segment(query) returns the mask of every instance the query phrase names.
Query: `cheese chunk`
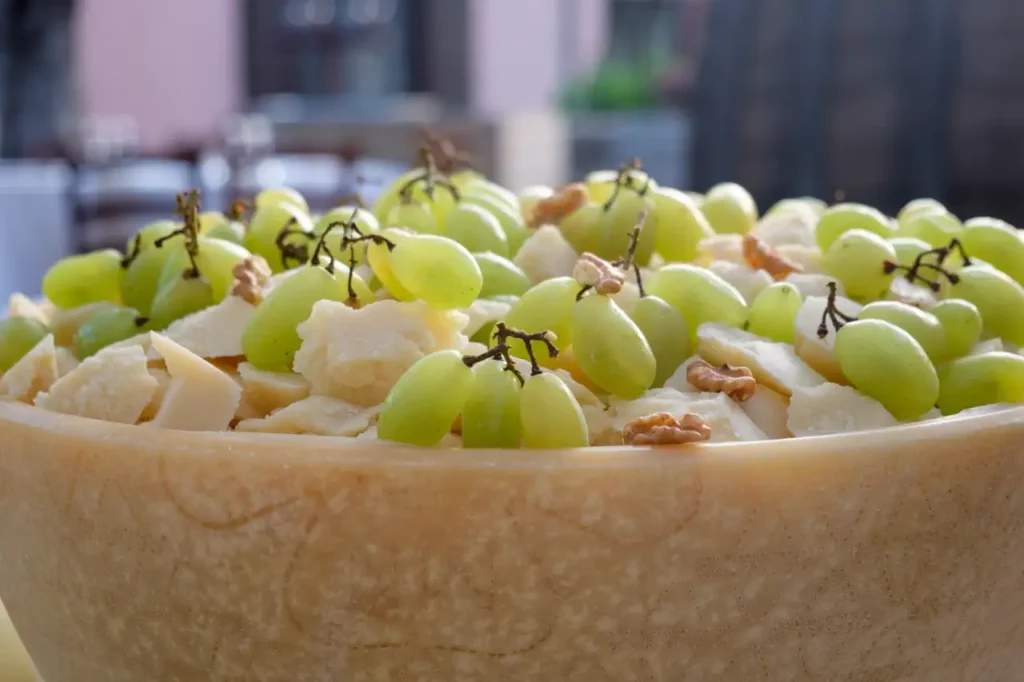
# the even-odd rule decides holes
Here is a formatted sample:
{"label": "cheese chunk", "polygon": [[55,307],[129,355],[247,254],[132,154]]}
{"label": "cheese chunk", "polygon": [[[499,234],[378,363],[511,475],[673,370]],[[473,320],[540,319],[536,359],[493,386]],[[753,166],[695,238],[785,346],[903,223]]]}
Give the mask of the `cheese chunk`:
{"label": "cheese chunk", "polygon": [[619,445],[623,443],[621,428],[616,426],[613,422],[610,411],[605,408],[592,405],[580,405],[587,424],[591,446]]}
{"label": "cheese chunk", "polygon": [[34,403],[41,408],[60,413],[126,424],[136,424],[157,388],[157,381],[148,373],[146,355],[138,346],[118,349],[104,349],[86,360],[51,386],[48,393],[40,393]]}
{"label": "cheese chunk", "polygon": [[783,245],[776,248],[779,255],[800,266],[803,270],[803,274],[820,274],[825,272],[825,260],[823,255],[819,249],[815,246],[794,245]]}
{"label": "cheese chunk", "polygon": [[613,401],[610,411],[613,426],[620,431],[630,420],[661,412],[667,412],[678,419],[688,413],[695,414],[707,423],[712,432],[710,442],[752,441],[767,440],[767,436],[733,400],[723,393],[698,393],[688,394],[669,389],[651,389],[639,399],[628,401]]}
{"label": "cheese chunk", "polygon": [[23,317],[36,320],[48,326],[52,324],[55,311],[54,307],[48,302],[39,303],[20,293],[15,293],[10,296],[7,306],[7,315],[10,317]]}
{"label": "cheese chunk", "polygon": [[380,406],[366,407],[326,396],[314,396],[306,398],[281,409],[265,418],[245,420],[237,424],[235,431],[286,434],[306,434],[345,437],[354,437],[367,431],[375,421],[380,410]]}
{"label": "cheese chunk", "polygon": [[789,396],[795,388],[819,386],[827,381],[809,366],[794,350],[790,344],[773,342],[765,338],[718,323],[704,323],[697,328],[697,352],[704,360],[713,365],[727,364],[749,368],[758,384],[763,384],[784,395]]}
{"label": "cheese chunk", "polygon": [[822,274],[795,272],[788,274],[784,281],[788,282],[798,289],[804,299],[811,297],[827,297],[829,293],[829,284],[833,282],[836,284],[837,292],[838,296],[844,296],[845,292],[842,283],[829,276]]}
{"label": "cheese chunk", "polygon": [[798,245],[817,248],[815,229],[817,218],[811,211],[791,211],[764,217],[752,228],[751,233],[769,245],[776,248],[787,245]]}
{"label": "cheese chunk", "polygon": [[753,395],[747,400],[737,404],[769,438],[776,439],[788,438],[792,435],[787,426],[789,403],[786,397],[766,386],[758,385]]}
{"label": "cheese chunk", "polygon": [[664,387],[673,389],[683,393],[698,393],[701,391],[689,383],[687,376],[689,366],[702,359],[699,355],[692,355],[680,365],[674,373],[665,382]]}
{"label": "cheese chunk", "polygon": [[465,335],[471,337],[483,328],[486,324],[500,320],[505,317],[512,305],[504,302],[486,299],[477,299],[470,307],[463,310],[469,320],[464,330]]}
{"label": "cheese chunk", "polygon": [[55,350],[56,361],[57,365],[57,374],[58,378],[65,376],[79,366],[80,362],[70,350],[66,348],[57,346]]}
{"label": "cheese chunk", "polygon": [[172,379],[169,373],[166,369],[160,368],[149,367],[149,373],[157,382],[157,388],[154,392],[149,402],[140,417],[140,422],[147,422],[152,420],[158,412],[165,396],[171,384]]}
{"label": "cheese chunk", "polygon": [[713,261],[727,261],[738,264],[746,264],[742,247],[742,234],[716,234],[700,241],[697,247],[697,253],[695,257],[695,263],[705,267]]}
{"label": "cheese chunk", "polygon": [[8,370],[0,380],[0,396],[31,404],[39,393],[49,390],[59,377],[59,371],[54,340],[52,334],[43,339]]}
{"label": "cheese chunk", "polygon": [[228,296],[222,302],[176,321],[162,334],[166,337],[202,358],[220,358],[243,356],[242,339],[243,332],[253,314],[255,307],[238,296]]}
{"label": "cheese chunk", "polygon": [[719,276],[738,290],[749,305],[759,293],[772,284],[774,280],[770,274],[763,270],[756,270],[748,266],[725,261],[713,261],[706,268]]}
{"label": "cheese chunk", "polygon": [[436,310],[421,302],[378,301],[357,310],[333,301],[320,301],[314,307],[309,319],[297,327],[303,344],[295,356],[294,369],[309,381],[313,394],[330,396],[360,405],[371,406],[380,404],[403,373],[418,360],[426,355],[442,349],[463,350],[468,340],[462,332],[468,321],[461,312]]}
{"label": "cheese chunk", "polygon": [[545,225],[536,230],[523,244],[515,256],[513,261],[527,276],[534,284],[552,278],[571,275],[579,256],[563,236],[557,226]]}
{"label": "cheese chunk", "polygon": [[244,392],[243,400],[257,417],[263,417],[271,413],[308,397],[311,391],[310,383],[300,374],[288,372],[272,372],[260,370],[248,363],[242,363],[238,366],[239,378]]}
{"label": "cheese chunk", "polygon": [[152,337],[152,347],[163,357],[171,379],[159,409],[150,424],[160,428],[193,431],[218,431],[228,429],[233,419],[241,398],[241,387],[228,375],[197,355],[168,338],[154,333]]}
{"label": "cheese chunk", "polygon": [[817,387],[796,389],[791,397],[787,425],[790,432],[796,437],[822,435],[882,428],[898,425],[898,421],[877,401],[862,394],[853,388],[832,383],[828,383]]}

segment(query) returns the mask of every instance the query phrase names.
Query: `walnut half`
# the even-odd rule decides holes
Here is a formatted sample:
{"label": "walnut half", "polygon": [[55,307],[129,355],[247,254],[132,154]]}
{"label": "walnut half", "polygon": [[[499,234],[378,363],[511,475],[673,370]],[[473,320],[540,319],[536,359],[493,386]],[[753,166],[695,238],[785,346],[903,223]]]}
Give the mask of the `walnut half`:
{"label": "walnut half", "polygon": [[254,255],[239,262],[232,271],[234,282],[231,293],[254,305],[258,305],[264,299],[264,287],[271,277],[272,272],[266,260],[262,256]]}
{"label": "walnut half", "polygon": [[685,414],[681,419],[676,419],[672,414],[661,412],[637,418],[625,424],[622,430],[623,442],[628,445],[662,445],[683,444],[710,440],[712,430],[699,416],[689,413]]}
{"label": "walnut half", "polygon": [[752,397],[756,389],[756,382],[750,369],[742,366],[736,367],[726,364],[714,366],[701,359],[690,364],[687,369],[687,381],[694,387],[705,392],[721,392],[725,393],[738,402],[744,402]]}

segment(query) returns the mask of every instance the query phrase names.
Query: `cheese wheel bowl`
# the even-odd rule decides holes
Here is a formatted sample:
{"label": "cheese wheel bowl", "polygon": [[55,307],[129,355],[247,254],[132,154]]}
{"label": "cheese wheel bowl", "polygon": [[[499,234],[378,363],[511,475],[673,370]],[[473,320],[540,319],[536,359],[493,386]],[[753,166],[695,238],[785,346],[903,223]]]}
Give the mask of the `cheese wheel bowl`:
{"label": "cheese wheel bowl", "polygon": [[850,435],[676,449],[594,448],[584,451],[471,451],[389,447],[321,437],[183,433],[66,417],[14,403],[0,403],[0,596],[45,682],[116,682],[209,680],[220,682],[366,682],[385,680],[512,682],[665,680],[921,682],[1014,682],[1024,667],[1024,531],[1024,407]]}

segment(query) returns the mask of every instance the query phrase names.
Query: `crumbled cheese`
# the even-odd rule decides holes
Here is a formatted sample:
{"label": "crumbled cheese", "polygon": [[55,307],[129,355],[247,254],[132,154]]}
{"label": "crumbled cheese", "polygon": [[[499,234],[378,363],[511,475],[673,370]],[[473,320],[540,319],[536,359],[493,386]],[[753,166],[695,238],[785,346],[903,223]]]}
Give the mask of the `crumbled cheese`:
{"label": "crumbled cheese", "polygon": [[225,431],[233,420],[241,398],[241,388],[230,376],[194,353],[173,341],[159,334],[152,334],[152,346],[163,358],[172,380],[164,396],[158,412],[150,423],[154,426],[169,429],[193,431]]}
{"label": "crumbled cheese", "polygon": [[816,386],[825,383],[825,379],[800,358],[790,344],[774,342],[754,334],[718,323],[705,323],[698,327],[696,352],[711,365],[729,364],[749,368],[759,384],[763,384],[784,395],[790,395],[795,388]]}
{"label": "crumbled cheese", "polygon": [[776,248],[788,245],[798,245],[816,248],[815,229],[816,217],[811,211],[788,211],[764,217],[751,230],[752,234],[771,246]]}
{"label": "crumbled cheese", "polygon": [[313,395],[294,403],[275,412],[266,418],[245,420],[237,424],[236,431],[287,434],[304,434],[349,437],[357,436],[368,430],[375,421],[381,406],[365,407],[327,396]]}
{"label": "crumbled cheese", "polygon": [[82,362],[79,366],[53,384],[48,393],[40,393],[34,403],[41,408],[60,413],[125,424],[136,424],[157,388],[157,381],[148,373],[146,355],[139,346],[115,349],[107,348]]}
{"label": "crumbled cheese", "polygon": [[791,273],[784,280],[798,289],[802,297],[827,297],[829,293],[829,283],[835,282],[838,296],[844,296],[845,292],[842,283],[827,275],[812,273]]}
{"label": "crumbled cheese", "polygon": [[236,357],[244,355],[242,347],[242,334],[255,310],[255,306],[236,296],[229,296],[219,303],[176,321],[163,334],[168,338],[202,358],[219,358]]}
{"label": "crumbled cheese", "polygon": [[52,323],[55,310],[52,305],[47,302],[39,303],[20,293],[15,293],[10,296],[7,306],[7,313],[9,317],[23,317],[36,320],[48,326]]}
{"label": "crumbled cheese", "polygon": [[468,322],[464,330],[465,335],[471,337],[479,331],[488,323],[498,321],[505,317],[511,307],[510,303],[486,299],[476,299],[471,306],[462,311],[468,317]]}
{"label": "crumbled cheese", "polygon": [[895,426],[898,422],[879,402],[862,394],[853,388],[832,383],[827,383],[817,387],[796,389],[791,397],[787,426],[790,432],[797,437],[832,434],[881,428]]}
{"label": "crumbled cheese", "polygon": [[752,302],[760,292],[774,283],[774,279],[767,271],[754,269],[746,265],[738,264],[727,261],[716,260],[707,265],[708,270],[714,273],[736,288],[748,303]]}
{"label": "crumbled cheese", "polygon": [[271,372],[258,369],[248,363],[243,363],[238,366],[239,378],[244,392],[243,400],[252,410],[255,417],[263,417],[271,413],[308,397],[311,391],[310,383],[300,374],[289,372]]}
{"label": "crumbled cheese", "polygon": [[704,239],[699,242],[695,259],[696,264],[705,267],[713,261],[727,261],[738,264],[747,264],[743,255],[742,240],[742,234],[719,234]]}
{"label": "crumbled cheese", "polygon": [[52,335],[47,335],[5,373],[0,380],[0,396],[30,404],[39,393],[49,390],[59,376],[56,349]]}
{"label": "crumbled cheese", "polygon": [[77,358],[69,349],[59,346],[55,348],[55,352],[57,367],[57,374],[58,378],[63,377],[78,367],[80,362]]}
{"label": "crumbled cheese", "polygon": [[695,414],[708,424],[712,432],[710,442],[752,441],[768,439],[766,435],[735,402],[723,393],[681,393],[675,389],[651,389],[638,399],[630,401],[613,400],[610,411],[610,415],[613,426],[620,431],[630,420],[661,412],[667,412],[677,419],[688,413]]}
{"label": "crumbled cheese", "polygon": [[545,280],[563,276],[570,276],[579,256],[556,226],[546,225],[536,230],[521,246],[513,261],[529,278],[534,284]]}
{"label": "crumbled cheese", "polygon": [[320,301],[314,307],[310,318],[297,327],[303,344],[295,356],[294,369],[309,381],[314,394],[330,396],[369,407],[381,403],[404,372],[418,360],[426,355],[442,349],[463,350],[468,340],[462,332],[469,320],[460,312],[434,309],[421,302],[378,301],[357,310],[332,301]]}

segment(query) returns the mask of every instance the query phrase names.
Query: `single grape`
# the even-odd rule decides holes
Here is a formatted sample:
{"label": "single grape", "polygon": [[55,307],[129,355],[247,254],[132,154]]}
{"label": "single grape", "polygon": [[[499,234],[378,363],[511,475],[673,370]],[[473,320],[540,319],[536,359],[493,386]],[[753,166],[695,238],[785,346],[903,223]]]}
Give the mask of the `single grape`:
{"label": "single grape", "polygon": [[883,264],[887,261],[896,261],[896,253],[893,245],[873,232],[858,228],[853,228],[845,232],[832,243],[826,254],[826,271],[841,282],[850,298],[861,301],[875,300],[884,297],[891,284],[893,275],[885,272]]}
{"label": "single grape", "polygon": [[655,251],[667,262],[689,262],[695,260],[698,242],[708,237],[714,236],[715,232],[699,207],[687,194],[672,188],[660,187],[650,194],[657,219],[657,231],[655,235]]}
{"label": "single grape", "polygon": [[561,220],[558,226],[563,236],[577,253],[596,252],[599,248],[604,233],[607,216],[601,205],[591,202],[584,205]]}
{"label": "single grape", "polygon": [[342,301],[347,295],[334,276],[321,266],[309,264],[305,266],[275,287],[257,307],[243,332],[242,347],[247,360],[257,368],[269,371],[286,371],[291,369],[295,353],[300,347],[302,342],[297,330],[298,325],[308,319],[316,302],[323,300]]}
{"label": "single grape", "polygon": [[947,342],[945,329],[937,317],[930,313],[898,301],[877,301],[865,305],[857,316],[861,320],[874,319],[886,321],[908,332],[920,345],[933,363],[937,364],[947,357]]}
{"label": "single grape", "polygon": [[[160,287],[164,267],[168,259],[180,251],[179,256],[183,261],[182,269],[188,267],[187,258],[182,241],[169,241],[159,248],[151,244],[142,248],[138,255],[129,265],[124,273],[121,285],[121,298],[124,305],[138,311],[141,316],[148,316],[154,299]],[[168,273],[168,279],[173,273]]]}
{"label": "single grape", "polygon": [[489,252],[502,256],[508,256],[509,251],[507,238],[496,217],[485,209],[476,205],[459,203],[449,214],[445,227],[445,236],[461,244],[468,250],[475,253]]}
{"label": "single grape", "polygon": [[966,355],[981,338],[983,323],[981,315],[975,305],[965,300],[957,298],[951,298],[939,302],[928,311],[937,318],[946,333],[946,348],[947,358],[956,358]]}
{"label": "single grape", "polygon": [[463,409],[472,392],[475,374],[456,350],[442,350],[423,357],[411,366],[391,389],[382,407],[378,422],[378,435],[380,439],[420,446],[435,446],[441,441]]}
{"label": "single grape", "polygon": [[957,273],[959,281],[946,289],[946,298],[961,298],[976,306],[982,318],[984,333],[988,336],[997,337],[1017,345],[1024,345],[1024,300],[1024,288],[1007,274],[983,264],[973,264],[962,269]]}
{"label": "single grape", "polygon": [[387,217],[386,226],[391,227],[397,227],[423,234],[440,234],[442,230],[430,206],[426,201],[411,201],[401,202],[391,209]]}
{"label": "single grape", "polygon": [[665,382],[691,354],[687,322],[679,311],[657,296],[648,295],[639,299],[630,316],[645,338],[656,361],[656,370],[652,387],[662,387]]}
{"label": "single grape", "polygon": [[245,227],[242,223],[235,221],[226,221],[212,227],[209,231],[205,233],[205,236],[212,239],[217,239],[233,243],[240,246],[244,243],[245,235]]}
{"label": "single grape", "polygon": [[713,187],[707,192],[702,209],[710,224],[717,234],[741,233],[748,233],[757,221],[758,215],[757,207],[753,198],[746,189],[735,183],[722,183]]}
{"label": "single grape", "polygon": [[537,203],[554,195],[554,189],[548,186],[542,185],[536,185],[527,187],[521,190],[518,195],[518,199],[521,211],[521,215],[524,220],[528,219]]}
{"label": "single grape", "polygon": [[803,304],[803,298],[798,288],[787,282],[775,282],[760,292],[751,303],[749,313],[748,328],[750,332],[777,342],[794,343],[796,318]]}
{"label": "single grape", "polygon": [[461,188],[463,193],[474,194],[481,196],[489,196],[498,202],[502,203],[511,213],[522,214],[522,208],[519,199],[514,192],[496,183],[492,182],[481,176],[464,183]]}
{"label": "single grape", "polygon": [[738,328],[743,326],[747,318],[747,305],[741,294],[733,287],[716,274],[695,265],[678,263],[666,266],[654,273],[647,285],[647,293],[660,297],[679,311],[688,324],[691,345],[696,344],[696,328],[706,322],[719,322]]}
{"label": "single grape", "polygon": [[513,211],[505,204],[486,194],[474,193],[469,191],[462,196],[462,203],[471,205],[475,205],[485,209],[497,219],[507,239],[509,255],[514,255],[532,233],[527,227],[519,211]]}
{"label": "single grape", "polygon": [[227,217],[221,211],[209,211],[198,214],[198,232],[202,235],[208,235],[211,230],[220,225],[226,224],[228,221]]}
{"label": "single grape", "polygon": [[895,261],[900,265],[906,267],[911,267],[919,255],[932,249],[931,245],[923,240],[915,237],[896,237],[889,240],[895,250],[896,256]]}
{"label": "single grape", "polygon": [[449,180],[460,190],[475,182],[482,180],[486,180],[485,176],[478,172],[468,168],[464,168],[453,172],[449,175]]}
{"label": "single grape", "polygon": [[[313,236],[314,227],[310,217],[300,209],[288,203],[274,203],[257,207],[245,236],[244,245],[250,252],[265,258],[274,272],[281,272],[287,269],[284,264],[281,251],[277,244],[279,236],[285,229],[293,230]],[[310,246],[312,240],[298,233],[285,238],[285,243]],[[297,263],[291,262],[287,267],[294,267]]]}
{"label": "single grape", "polygon": [[997,403],[1024,403],[1024,357],[1012,353],[997,351],[955,359],[940,369],[938,407],[944,415],[951,415],[972,408]]}
{"label": "single grape", "polygon": [[822,253],[827,253],[835,241],[846,232],[853,229],[858,229],[868,231],[884,238],[895,236],[895,230],[887,217],[876,209],[865,205],[852,203],[836,204],[821,215],[815,230],[816,241]]}
{"label": "single grape", "polygon": [[605,204],[615,192],[615,188],[617,183],[628,189],[639,191],[645,188],[652,191],[658,188],[658,184],[645,172],[638,168],[632,168],[625,171],[620,180],[620,172],[615,170],[602,170],[591,172],[585,177],[584,181],[592,201],[599,204]]}
{"label": "single grape", "polygon": [[965,222],[960,240],[969,255],[980,259],[1007,274],[1020,284],[1024,284],[1024,242],[1017,230],[1003,221],[992,218],[974,218]]}
{"label": "single grape", "polygon": [[492,338],[497,322],[495,319],[484,323],[477,332],[470,337],[470,341],[482,344],[482,345],[487,346],[491,345]]}
{"label": "single grape", "polygon": [[79,327],[74,339],[74,353],[80,360],[90,357],[108,346],[135,336],[144,331],[148,320],[140,316],[136,310],[123,306],[113,306],[99,310],[92,315]]}
{"label": "single grape", "polygon": [[[366,253],[368,262],[376,277],[384,287],[397,301],[410,301],[415,300],[415,296],[400,284],[393,271],[392,264],[392,252],[386,244],[371,243],[367,245]],[[380,235],[395,245],[412,236],[412,233],[395,228],[386,228]]]}
{"label": "single grape", "polygon": [[378,197],[372,211],[379,223],[384,224],[392,208],[400,202],[402,190],[411,182],[424,173],[423,168],[414,168],[404,173],[387,187]]}
{"label": "single grape", "polygon": [[393,274],[402,287],[419,299],[436,308],[466,308],[480,295],[483,284],[481,269],[469,251],[453,240],[435,235],[410,235],[399,242],[390,254],[390,263]]}
{"label": "single grape", "polygon": [[462,411],[462,441],[465,448],[520,448],[521,436],[520,414],[521,388],[518,378],[511,372],[506,370],[501,362],[485,361],[476,365],[473,369],[475,375],[472,388]]}
{"label": "single grape", "polygon": [[137,231],[135,235],[130,239],[126,245],[125,253],[129,254],[133,253],[137,245],[139,249],[144,249],[153,245],[155,241],[169,235],[182,226],[171,220],[160,220],[148,224]]}
{"label": "single grape", "polygon": [[115,250],[109,249],[80,255],[70,256],[55,263],[44,276],[42,284],[42,292],[47,299],[59,308],[69,309],[96,302],[121,303],[121,286],[124,275],[122,264],[122,254]]}
{"label": "single grape", "polygon": [[208,282],[212,288],[215,303],[224,299],[228,294],[233,286],[234,278],[233,270],[237,264],[251,256],[250,252],[243,247],[233,242],[207,237],[199,237],[196,264],[201,274]]}
{"label": "single grape", "polygon": [[289,204],[305,214],[309,214],[309,207],[307,201],[298,191],[291,188],[284,187],[282,188],[269,188],[262,191],[255,198],[255,206],[257,210],[269,206],[281,204]]}
{"label": "single grape", "polygon": [[951,240],[960,236],[963,231],[963,227],[957,218],[945,211],[939,212],[924,210],[919,210],[912,213],[901,221],[896,234],[900,237],[904,237],[921,239],[932,247],[940,247],[947,246]]}
{"label": "single grape", "polygon": [[947,212],[946,208],[939,201],[929,198],[919,198],[910,201],[900,210],[897,216],[898,221],[902,224],[918,213],[943,213]]}
{"label": "single grape", "polygon": [[25,317],[11,317],[0,320],[0,374],[4,374],[51,332],[46,325],[36,319]]}
{"label": "single grape", "polygon": [[490,252],[484,253],[474,253],[473,256],[482,272],[483,285],[479,295],[480,298],[490,298],[502,295],[522,296],[531,286],[531,281],[520,268],[508,259]]}
{"label": "single grape", "polygon": [[935,368],[918,342],[906,331],[886,321],[872,319],[856,321],[846,324],[835,334],[835,356],[843,373],[853,386],[866,395],[880,402],[893,416],[902,421],[915,420],[935,405],[939,392],[939,381]]}
{"label": "single grape", "polygon": [[645,215],[634,260],[642,266],[648,263],[653,252],[657,230],[657,217],[654,210],[655,204],[651,198],[628,189],[622,188],[614,198],[606,213],[606,219],[603,223],[602,236],[597,254],[608,260],[614,260],[624,255],[630,243],[630,236],[638,224],[642,214]]}
{"label": "single grape", "polygon": [[356,265],[366,263],[366,243],[355,244],[343,250],[341,246],[345,236],[344,225],[351,221],[361,235],[375,234],[380,232],[380,225],[373,213],[363,208],[352,206],[339,206],[331,209],[322,215],[316,222],[314,226],[314,235],[319,238],[330,228],[331,231],[324,240],[326,247],[336,258],[348,262],[350,258],[350,249],[355,249]]}
{"label": "single grape", "polygon": [[571,391],[557,376],[546,372],[528,377],[521,391],[520,420],[523,443],[527,448],[542,449],[585,447],[589,445],[589,434],[586,421],[581,408]]}
{"label": "single grape", "polygon": [[[564,348],[571,345],[571,318],[577,295],[582,287],[571,277],[560,277],[541,282],[524,293],[508,312],[504,320],[507,326],[528,333],[537,333],[543,331],[549,331],[555,335],[555,343]],[[513,354],[522,358],[528,358],[525,346],[519,339],[513,338],[507,340]]]}
{"label": "single grape", "polygon": [[352,307],[361,307],[375,301],[373,291],[365,280],[356,272],[351,272],[351,280],[352,292],[349,291],[350,270],[347,264],[340,261],[332,261],[322,256],[320,262],[322,267],[326,267],[328,263],[332,263],[335,279],[338,283],[340,292],[340,299],[350,305],[351,292],[355,294],[355,301],[351,302]]}
{"label": "single grape", "polygon": [[[443,176],[437,176],[428,194],[426,181],[420,181],[414,184],[408,195],[410,200],[414,202],[423,202],[428,205],[442,231],[448,215],[455,205],[456,200],[449,188],[439,184],[438,180],[443,180]],[[493,197],[488,194],[483,195],[493,201]]]}
{"label": "single grape", "polygon": [[603,295],[590,295],[577,302],[573,309],[571,321],[571,336],[573,340],[573,354],[581,370],[592,382],[605,391],[624,399],[636,399],[652,386],[656,375],[657,365],[653,352],[642,331],[615,302]]}
{"label": "single grape", "polygon": [[209,283],[203,277],[187,277],[179,275],[160,287],[152,303],[148,327],[153,330],[160,331],[165,329],[177,320],[214,305],[213,292]]}

